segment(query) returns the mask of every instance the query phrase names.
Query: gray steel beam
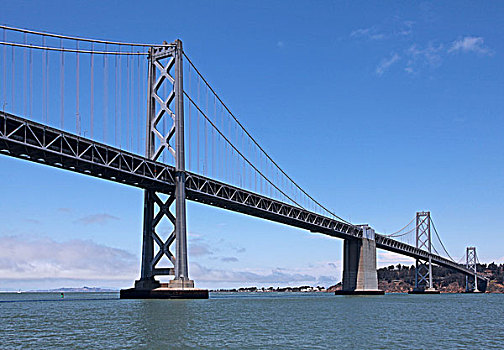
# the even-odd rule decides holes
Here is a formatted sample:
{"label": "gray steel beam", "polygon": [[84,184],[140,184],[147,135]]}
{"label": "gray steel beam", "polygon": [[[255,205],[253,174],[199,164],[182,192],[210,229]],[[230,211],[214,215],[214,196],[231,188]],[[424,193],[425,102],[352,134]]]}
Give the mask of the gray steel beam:
{"label": "gray steel beam", "polygon": [[175,192],[176,202],[176,221],[175,225],[176,247],[177,256],[176,254],[175,279],[189,280],[188,272],[187,251],[186,213],[186,196],[185,189],[186,175],[185,171],[184,120],[183,72],[183,57],[182,44],[181,40],[176,40],[175,65],[175,80],[174,85],[176,109],[175,116],[176,140]]}

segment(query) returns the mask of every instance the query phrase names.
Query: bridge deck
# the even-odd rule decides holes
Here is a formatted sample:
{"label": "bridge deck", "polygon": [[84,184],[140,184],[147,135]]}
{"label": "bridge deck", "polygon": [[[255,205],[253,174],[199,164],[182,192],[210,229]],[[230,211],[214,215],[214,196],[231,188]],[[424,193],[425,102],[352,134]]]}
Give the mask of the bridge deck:
{"label": "bridge deck", "polygon": [[[174,191],[175,168],[171,166],[85,138],[6,113],[0,112],[0,152],[7,155],[96,177],[145,189],[149,189],[168,194]],[[196,174],[187,172],[186,191],[187,199],[308,230],[344,239],[362,238],[361,229],[353,225],[331,218],[224,183]],[[416,258],[425,259],[431,258],[433,263],[456,270],[468,275],[473,275],[472,271],[447,259],[395,240],[376,234],[376,242],[378,248]]]}

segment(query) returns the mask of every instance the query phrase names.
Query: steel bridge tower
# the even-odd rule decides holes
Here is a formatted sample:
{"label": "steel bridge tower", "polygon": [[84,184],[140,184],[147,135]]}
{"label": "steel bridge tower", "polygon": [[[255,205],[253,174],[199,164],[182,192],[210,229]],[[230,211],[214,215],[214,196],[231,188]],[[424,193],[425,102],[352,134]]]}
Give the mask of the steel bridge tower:
{"label": "steel bridge tower", "polygon": [[429,253],[428,259],[416,259],[415,280],[415,287],[412,293],[440,293],[433,288],[432,261],[431,259],[432,249],[431,220],[430,212],[417,212],[416,217],[416,248],[423,249]]}
{"label": "steel bridge tower", "polygon": [[[121,291],[121,297],[128,298],[208,298],[208,290],[194,289],[194,281],[189,278],[188,271],[187,248],[186,207],[186,179],[184,137],[183,51],[181,41],[177,39],[174,43],[159,47],[150,47],[148,61],[148,91],[146,137],[146,158],[155,161],[159,160],[164,152],[169,152],[175,160],[175,187],[165,200],[154,190],[146,189],[144,195],[144,212],[141,272],[140,279],[135,282],[135,288]],[[168,219],[172,226],[173,230],[166,240],[162,239],[157,231],[158,226],[163,218]],[[173,275],[174,279],[167,284],[162,284],[154,278],[160,275]],[[164,255],[174,267],[157,267]],[[158,125],[162,125],[163,120],[170,126],[167,134],[163,134]],[[170,249],[175,242],[175,255]],[[166,96],[161,95],[163,90],[168,91]],[[155,244],[158,248],[155,255]],[[174,204],[175,212],[171,211]]]}
{"label": "steel bridge tower", "polygon": [[466,250],[466,268],[471,270],[474,271],[474,285],[473,289],[469,280],[469,276],[466,275],[466,292],[470,292],[472,291],[476,293],[481,292],[478,290],[477,269],[477,260],[476,247],[467,247]]}

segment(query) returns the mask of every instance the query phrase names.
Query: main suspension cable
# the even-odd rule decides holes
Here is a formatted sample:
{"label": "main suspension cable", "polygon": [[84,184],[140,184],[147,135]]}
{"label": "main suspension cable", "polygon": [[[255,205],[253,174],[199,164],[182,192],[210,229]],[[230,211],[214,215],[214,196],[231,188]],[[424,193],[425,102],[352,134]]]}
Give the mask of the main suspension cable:
{"label": "main suspension cable", "polygon": [[199,71],[184,51],[183,54],[186,59],[210,90],[216,97],[230,115],[245,133],[252,141],[261,151],[275,166],[282,174],[286,177],[305,195],[315,203],[321,208],[341,221],[351,225],[349,222],[343,219],[328,209],[312,197],[293,180],[269,155],[259,144],[251,135],[239,121],[227,106],[218,95],[208,82]]}

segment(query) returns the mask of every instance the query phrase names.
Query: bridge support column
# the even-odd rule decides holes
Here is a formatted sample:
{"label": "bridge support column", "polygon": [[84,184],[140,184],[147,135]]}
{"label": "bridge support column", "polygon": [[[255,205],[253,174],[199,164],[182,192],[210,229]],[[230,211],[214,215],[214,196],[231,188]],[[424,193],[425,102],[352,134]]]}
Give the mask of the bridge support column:
{"label": "bridge support column", "polygon": [[[409,291],[409,294],[439,294],[439,291],[435,289],[433,285],[432,268],[432,262],[430,256],[429,256],[428,260],[416,259],[415,280],[415,286],[413,290]],[[431,229],[431,223],[430,212],[417,212],[416,221],[416,247],[420,249],[425,249],[430,253],[432,252]]]}
{"label": "bridge support column", "polygon": [[[161,196],[150,190],[145,190],[142,260],[141,275],[134,288],[122,290],[120,294],[121,298],[183,298],[187,299],[200,298],[208,298],[208,290],[194,288],[194,280],[189,280],[187,254],[186,203],[185,183],[186,179],[185,164],[184,129],[183,54],[181,41],[177,40],[172,44],[160,47],[152,47],[149,52],[148,105],[146,157],[157,162],[164,152],[173,157],[175,161],[175,185],[167,199],[163,200]],[[164,241],[156,230],[162,219],[168,219],[174,229]],[[166,283],[161,283],[154,278],[158,275],[173,275],[174,279]],[[160,131],[157,127],[163,119],[172,124],[172,128]],[[170,85],[171,91],[166,97],[157,92],[166,84]],[[174,267],[159,267],[158,264],[164,256]],[[171,253],[170,248],[175,241],[176,254]],[[175,72],[174,77],[170,76],[172,67]],[[175,205],[175,213],[170,209]],[[155,75],[159,70],[159,78]]]}
{"label": "bridge support column", "polygon": [[475,293],[479,293],[480,291],[478,288],[477,265],[476,247],[467,247],[466,250],[466,267],[469,269],[474,271],[474,284],[473,286],[470,282],[470,277],[466,275],[466,293],[474,292]]}
{"label": "bridge support column", "polygon": [[376,264],[376,243],[374,237],[374,230],[366,225],[362,225],[363,235],[363,239],[347,239],[344,241],[343,264],[343,283],[342,290],[334,292],[337,295],[381,295],[385,293],[378,289],[378,282]]}

